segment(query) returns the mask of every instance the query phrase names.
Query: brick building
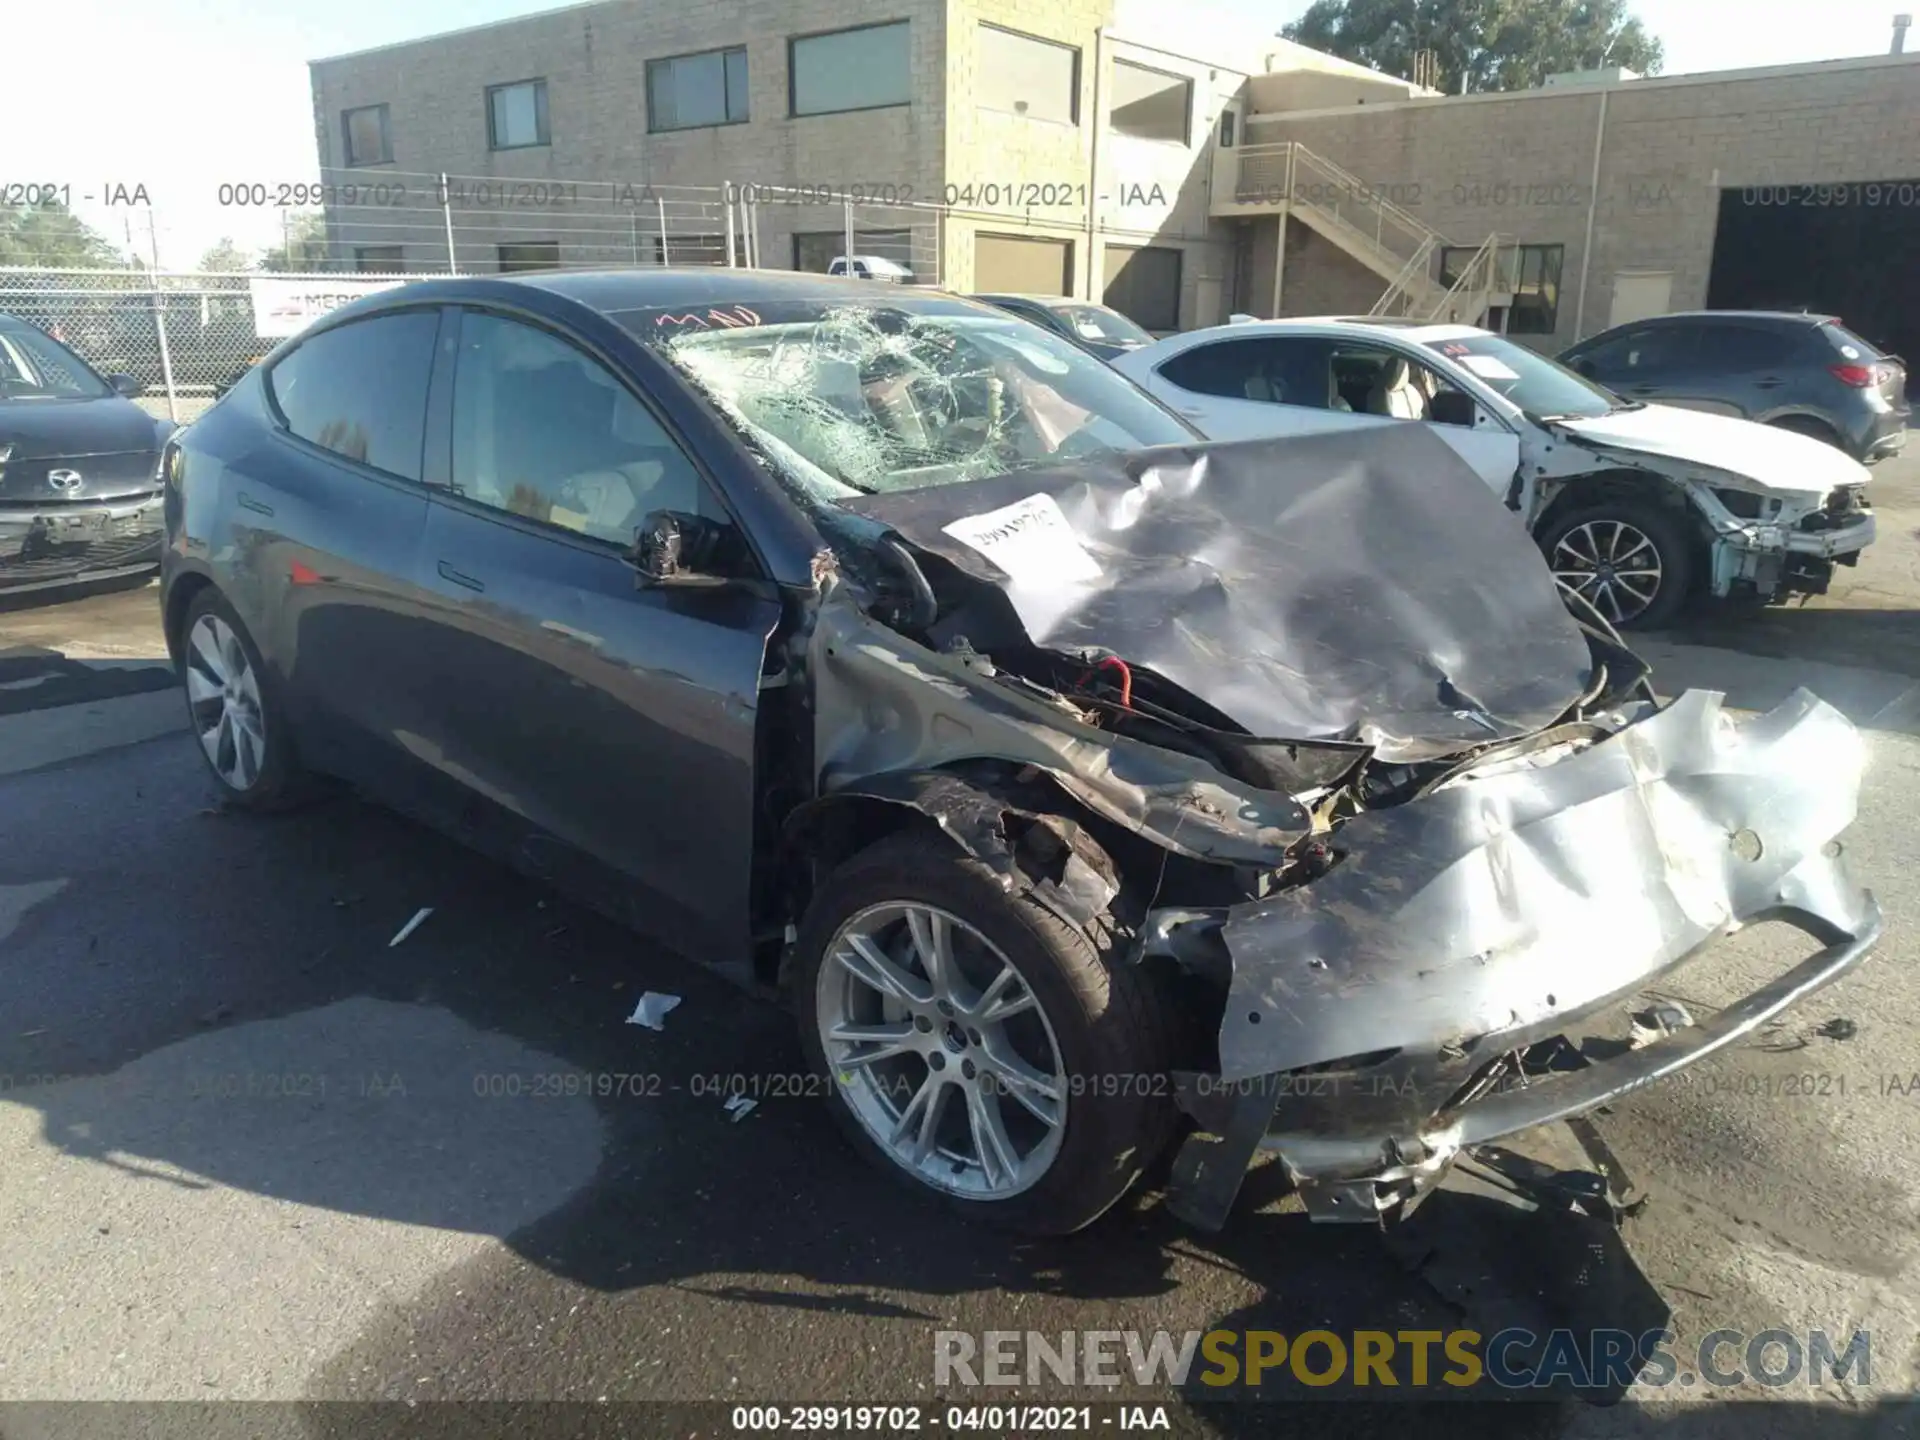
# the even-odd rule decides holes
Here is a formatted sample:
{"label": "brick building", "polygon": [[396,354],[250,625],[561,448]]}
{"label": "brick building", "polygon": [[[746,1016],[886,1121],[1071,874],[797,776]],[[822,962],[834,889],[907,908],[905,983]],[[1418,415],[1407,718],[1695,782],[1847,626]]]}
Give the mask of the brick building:
{"label": "brick building", "polygon": [[[445,267],[452,216],[459,267],[724,261],[730,220],[715,186],[768,187],[754,217],[761,265],[824,269],[852,225],[856,250],[904,257],[919,276],[953,289],[1049,291],[1107,300],[1157,331],[1216,323],[1229,314],[1444,313],[1480,318],[1548,351],[1624,318],[1700,305],[1803,305],[1836,310],[1895,346],[1920,351],[1920,287],[1894,259],[1920,247],[1920,55],[1645,80],[1616,72],[1557,77],[1539,91],[1447,97],[1163,0],[770,0],[704,8],[603,1],[313,63],[315,119],[334,241],[368,268]],[[454,177],[448,217],[429,192],[441,173]],[[388,183],[409,198],[387,210],[365,198]]]}

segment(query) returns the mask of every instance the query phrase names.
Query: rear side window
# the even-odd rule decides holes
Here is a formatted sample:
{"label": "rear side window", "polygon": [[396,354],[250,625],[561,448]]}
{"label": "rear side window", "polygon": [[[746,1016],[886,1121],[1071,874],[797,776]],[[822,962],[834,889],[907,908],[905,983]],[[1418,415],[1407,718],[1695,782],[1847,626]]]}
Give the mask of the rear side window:
{"label": "rear side window", "polygon": [[1226,340],[1195,347],[1169,360],[1159,370],[1167,380],[1189,392],[1226,398],[1288,404],[1313,408],[1330,408],[1332,391],[1326,342],[1304,337],[1292,339],[1269,338]]}
{"label": "rear side window", "polygon": [[267,379],[274,400],[291,433],[349,459],[414,482],[421,479],[427,393],[439,321],[437,311],[419,310],[384,315],[339,326],[308,339],[274,366]]}
{"label": "rear side window", "polygon": [[1701,369],[1714,372],[1740,374],[1784,365],[1793,358],[1804,339],[1802,332],[1774,327],[1728,323],[1712,323],[1699,327],[1696,360]]}
{"label": "rear side window", "polygon": [[1827,324],[1817,327],[1835,352],[1844,360],[1850,362],[1871,361],[1886,358],[1874,345],[1838,324]]}

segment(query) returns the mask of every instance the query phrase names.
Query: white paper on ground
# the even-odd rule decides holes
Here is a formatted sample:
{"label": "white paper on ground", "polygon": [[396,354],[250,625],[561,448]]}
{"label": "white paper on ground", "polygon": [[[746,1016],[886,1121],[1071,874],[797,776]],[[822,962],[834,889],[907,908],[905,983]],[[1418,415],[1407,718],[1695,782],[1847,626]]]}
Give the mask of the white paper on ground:
{"label": "white paper on ground", "polygon": [[410,936],[433,912],[432,907],[423,907],[396,933],[389,943],[389,949],[397,946]]}
{"label": "white paper on ground", "polygon": [[1100,568],[1072,531],[1056,500],[1051,495],[1037,494],[1000,509],[958,520],[942,528],[944,532],[988,558],[1017,584],[1081,582],[1100,578]]}
{"label": "white paper on ground", "polygon": [[664,1016],[681,1003],[681,996],[648,991],[641,995],[632,1014],[628,1018],[626,1023],[641,1025],[655,1031],[664,1031]]}
{"label": "white paper on ground", "polygon": [[737,1123],[755,1108],[758,1102],[745,1096],[737,1095],[728,1098],[723,1107],[732,1117],[733,1122]]}

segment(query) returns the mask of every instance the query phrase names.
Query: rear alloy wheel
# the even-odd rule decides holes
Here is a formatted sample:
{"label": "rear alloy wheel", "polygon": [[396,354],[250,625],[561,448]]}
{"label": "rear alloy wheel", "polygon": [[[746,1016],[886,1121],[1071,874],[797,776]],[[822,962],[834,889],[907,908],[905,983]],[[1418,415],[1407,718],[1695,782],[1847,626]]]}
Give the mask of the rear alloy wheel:
{"label": "rear alloy wheel", "polygon": [[1660,507],[1627,502],[1586,507],[1563,515],[1544,534],[1540,543],[1562,592],[1585,600],[1613,625],[1622,629],[1650,629],[1669,622],[1683,601],[1691,581],[1692,554],[1684,527]]}
{"label": "rear alloy wheel", "polygon": [[1171,1102],[1171,1026],[1149,970],[1117,962],[1115,933],[1104,914],[1081,928],[1000,883],[998,875],[938,834],[909,831],[889,837],[840,866],[816,893],[797,938],[792,996],[808,1059],[827,1083],[830,1107],[857,1147],[881,1168],[957,1210],[1034,1234],[1064,1234],[1090,1223],[1121,1197],[1165,1149],[1178,1116]]}
{"label": "rear alloy wheel", "polygon": [[255,809],[275,809],[294,799],[302,778],[288,751],[283,723],[259,654],[229,606],[214,590],[206,589],[194,598],[186,615],[179,667],[192,727],[208,766],[231,802]]}

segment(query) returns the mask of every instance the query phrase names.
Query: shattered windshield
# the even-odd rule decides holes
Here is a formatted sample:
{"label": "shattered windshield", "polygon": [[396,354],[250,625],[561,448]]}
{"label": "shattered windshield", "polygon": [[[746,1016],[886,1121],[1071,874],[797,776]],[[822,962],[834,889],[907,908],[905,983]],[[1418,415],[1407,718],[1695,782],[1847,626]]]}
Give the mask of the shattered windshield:
{"label": "shattered windshield", "polygon": [[1127,380],[1082,350],[1015,317],[954,304],[913,308],[879,301],[734,307],[693,315],[629,311],[614,317],[652,344],[719,405],[766,456],[814,498],[827,500],[962,481],[1094,455],[1195,441],[1196,435]]}
{"label": "shattered windshield", "polygon": [[1560,364],[1508,340],[1491,334],[1427,342],[1427,348],[1440,352],[1481,380],[1515,406],[1541,419],[1594,418],[1623,406],[1619,398]]}

